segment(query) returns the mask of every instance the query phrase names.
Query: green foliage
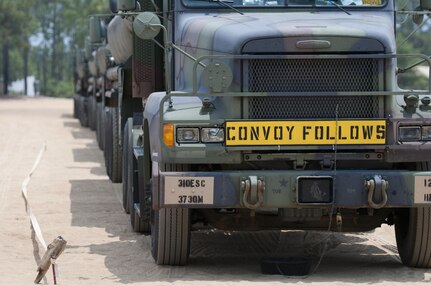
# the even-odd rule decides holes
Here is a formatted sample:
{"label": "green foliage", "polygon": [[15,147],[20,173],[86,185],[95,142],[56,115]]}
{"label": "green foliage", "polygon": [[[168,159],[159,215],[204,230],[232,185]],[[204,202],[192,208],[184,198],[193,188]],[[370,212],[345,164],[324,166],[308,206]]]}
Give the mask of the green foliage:
{"label": "green foliage", "polygon": [[[31,15],[31,8],[35,1],[36,0],[22,0],[18,1],[14,0],[0,0],[0,11],[2,11],[0,14],[0,37],[4,42],[8,42],[12,45],[19,47],[24,47],[29,45],[27,40],[29,35],[34,32],[37,27],[37,24],[35,20]],[[8,13],[4,13],[5,10]]]}
{"label": "green foliage", "polygon": [[[29,75],[36,75],[40,82],[41,94],[52,96],[70,96],[74,93],[72,79],[73,75],[72,56],[75,46],[83,47],[85,38],[88,34],[88,15],[109,13],[109,5],[108,0],[0,0],[0,46],[6,42],[10,43],[9,48],[9,60],[10,64],[9,75],[10,80],[15,80],[23,77],[24,64],[23,57],[24,51],[31,44],[29,55]],[[426,23],[407,41],[403,43],[406,38],[418,26],[412,22],[411,17],[398,14],[397,35],[398,53],[409,54],[417,53],[431,55],[431,20]],[[411,71],[400,76],[401,87],[420,88],[427,87],[428,80],[423,74]],[[413,10],[419,4],[419,0],[396,0],[398,9]],[[400,61],[398,66],[403,67],[407,66],[415,61],[405,62]],[[37,46],[29,41],[31,35],[38,40]],[[0,68],[2,59],[0,55]]]}
{"label": "green foliage", "polygon": [[76,43],[78,37],[83,44],[83,40],[88,31],[88,15],[95,13],[99,13],[106,12],[108,7],[107,1],[93,0],[77,0],[73,1],[67,0],[36,0],[37,3],[34,14],[40,25],[39,31],[43,39],[38,55],[39,59],[36,59],[42,66],[40,73],[42,93],[51,96],[70,96],[74,93],[72,84],[65,84],[65,82],[72,82],[73,72],[72,61],[73,47]]}
{"label": "green foliage", "polygon": [[[29,75],[35,75],[41,81],[41,94],[52,96],[71,96],[73,92],[72,79],[73,73],[70,56],[76,44],[83,45],[84,39],[88,31],[88,15],[96,13],[108,13],[109,4],[107,0],[0,0],[0,51],[4,43],[9,43],[9,70],[1,73],[7,72],[10,81],[24,77],[24,68],[23,57],[25,49],[29,49]],[[37,46],[29,41],[31,34],[38,40]],[[0,55],[0,68],[2,65],[2,59]]]}
{"label": "green foliage", "polygon": [[53,79],[49,79],[47,86],[47,88],[44,94],[44,95],[54,97],[64,97],[69,98],[73,96],[74,90],[73,86],[73,82],[69,79],[61,81],[57,81]]}
{"label": "green foliage", "polygon": [[[431,39],[430,34],[431,21],[429,21],[426,15],[424,25],[420,27],[413,22],[411,16],[407,16],[397,15],[404,20],[399,22],[397,29],[397,38],[398,54],[421,54],[429,56],[431,55]],[[398,76],[398,80],[399,86],[403,89],[428,89],[429,83],[428,76],[422,71],[427,69],[428,65],[422,63],[421,68],[414,68]],[[420,58],[400,58],[397,65],[401,68],[406,68],[420,61]],[[412,10],[419,5],[419,1],[415,0],[412,1],[400,0],[399,1],[406,10]]]}

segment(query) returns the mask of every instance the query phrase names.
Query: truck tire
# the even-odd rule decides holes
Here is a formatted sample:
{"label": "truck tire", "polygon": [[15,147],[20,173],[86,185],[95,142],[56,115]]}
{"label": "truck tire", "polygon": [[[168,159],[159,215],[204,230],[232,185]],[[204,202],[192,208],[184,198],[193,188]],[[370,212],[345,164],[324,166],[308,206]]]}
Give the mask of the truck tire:
{"label": "truck tire", "polygon": [[[130,220],[133,230],[147,235],[151,233],[151,226],[150,219],[152,207],[151,198],[151,189],[150,185],[151,181],[150,175],[151,177],[150,165],[151,161],[149,157],[149,147],[147,147],[149,143],[144,140],[143,145],[144,150],[142,159],[141,157],[142,168],[139,168],[138,161],[132,153],[131,160],[128,165],[129,170],[130,182],[129,192],[128,196],[130,200]],[[130,140],[128,149],[133,150],[134,145],[132,140]],[[142,124],[142,122],[136,122],[133,118],[131,124]],[[135,207],[139,206],[139,215],[137,212]],[[146,138],[143,133],[143,138]]]}
{"label": "truck tire", "polygon": [[99,148],[102,150],[103,150],[103,145],[102,134],[103,124],[104,124],[102,116],[103,112],[103,107],[101,102],[97,102],[96,107],[96,114],[97,118],[96,123],[96,136]]}
{"label": "truck tire", "polygon": [[111,108],[111,117],[110,121],[111,127],[111,150],[110,161],[111,159],[110,166],[111,170],[110,171],[110,178],[113,183],[121,183],[122,179],[122,145],[120,144],[121,136],[120,127],[121,129],[120,118],[120,108]]}
{"label": "truck tire", "polygon": [[84,97],[80,95],[78,95],[77,100],[77,116],[79,117],[77,117],[80,122],[81,126],[83,126],[82,123],[83,111],[84,113],[83,108],[83,101]]}
{"label": "truck tire", "polygon": [[78,115],[79,114],[78,111],[78,99],[79,95],[77,94],[75,94],[73,98],[73,104],[74,102],[73,109],[73,117],[75,118],[79,118]]}
{"label": "truck tire", "polygon": [[[395,229],[398,251],[403,264],[410,267],[427,268],[431,268],[431,207],[426,206],[422,207],[398,210],[396,214]],[[419,170],[425,171],[426,170],[430,170],[431,164],[430,162],[424,162],[419,164]]]}
{"label": "truck tire", "polygon": [[105,110],[104,114],[105,118],[105,123],[104,144],[104,152],[105,162],[106,172],[109,178],[111,178],[111,169],[112,139],[112,131],[111,116],[111,112],[112,112],[110,107],[106,107]]}
{"label": "truck tire", "polygon": [[[128,118],[128,119],[124,127],[123,136],[123,151],[122,155],[123,159],[122,166],[122,190],[123,188],[122,199],[123,207],[126,213],[130,214],[130,201],[129,194],[132,191],[128,189],[132,187],[133,181],[133,150],[130,146],[131,141],[133,145],[132,138],[133,118]],[[132,165],[130,168],[129,164]]]}
{"label": "truck tire", "polygon": [[81,96],[80,103],[80,121],[82,126],[84,127],[88,127],[88,101],[87,97]]}
{"label": "truck tire", "polygon": [[96,124],[97,120],[96,115],[96,101],[95,96],[90,96],[88,99],[88,124],[90,129],[92,130],[96,130]]}
{"label": "truck tire", "polygon": [[187,262],[189,254],[190,236],[190,213],[189,209],[173,208],[157,209],[154,215],[154,224],[151,229],[152,237],[152,255],[158,265],[185,265]]}
{"label": "truck tire", "polygon": [[[166,208],[164,209],[154,210],[151,229],[152,251],[152,255],[157,265],[186,265],[190,251],[190,210],[186,208]],[[178,171],[183,170],[180,165],[167,166],[166,171]]]}
{"label": "truck tire", "polygon": [[129,188],[128,196],[130,203],[130,220],[133,230],[136,232],[142,233],[147,235],[151,233],[151,226],[149,216],[145,216],[145,214],[143,211],[139,216],[137,212],[136,213],[135,204],[139,203],[140,208],[142,209],[142,204],[146,204],[145,198],[141,201],[139,196],[140,190],[138,189],[142,187],[142,182],[140,182],[138,174],[138,167],[137,161],[133,155],[132,163],[128,165],[129,170],[133,173],[130,173],[132,178],[131,183],[133,184]]}

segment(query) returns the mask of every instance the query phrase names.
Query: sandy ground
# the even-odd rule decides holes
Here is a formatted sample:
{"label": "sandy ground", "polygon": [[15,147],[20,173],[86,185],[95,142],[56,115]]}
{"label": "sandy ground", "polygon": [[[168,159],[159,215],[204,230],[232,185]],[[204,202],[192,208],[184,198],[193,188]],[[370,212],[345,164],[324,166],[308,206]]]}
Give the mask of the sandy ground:
{"label": "sandy ground", "polygon": [[[370,233],[350,234],[287,231],[283,232],[231,233],[210,230],[193,233],[190,263],[184,267],[157,267],[151,258],[149,237],[132,233],[128,217],[123,211],[120,203],[121,193],[121,184],[111,184],[105,173],[102,153],[97,146],[94,132],[80,126],[77,120],[72,117],[72,101],[65,99],[40,98],[0,98],[0,285],[31,285],[36,275],[36,266],[44,251],[34,238],[21,194],[21,184],[33,165],[39,151],[46,141],[47,149],[28,186],[30,204],[40,224],[47,244],[60,234],[68,241],[67,249],[58,260],[61,269],[61,285],[109,285],[113,284],[152,285],[282,285],[289,283],[300,285],[398,285],[429,284],[431,280],[431,270],[413,269],[402,266],[398,257],[394,239],[393,228],[387,226]],[[317,259],[325,244],[327,250],[320,265],[314,273],[305,279],[291,278],[275,275],[261,275],[260,270],[260,261],[262,257],[274,255],[312,255]],[[41,284],[53,284],[52,273],[48,272],[47,277]]]}

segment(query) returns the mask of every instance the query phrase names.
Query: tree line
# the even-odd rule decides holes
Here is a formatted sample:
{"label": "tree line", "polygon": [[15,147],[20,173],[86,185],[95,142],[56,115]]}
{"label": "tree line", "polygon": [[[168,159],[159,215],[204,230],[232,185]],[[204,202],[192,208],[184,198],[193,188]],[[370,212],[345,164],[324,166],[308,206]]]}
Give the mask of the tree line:
{"label": "tree line", "polygon": [[[0,61],[1,73],[0,82],[3,81],[3,94],[8,94],[8,84],[17,79],[26,79],[28,75],[35,75],[40,83],[40,93],[49,96],[73,96],[73,64],[72,59],[75,52],[75,47],[83,47],[85,38],[88,34],[88,15],[99,13],[109,13],[108,0],[0,0],[0,44],[1,54]],[[425,22],[418,30],[409,40],[402,44],[403,40],[418,26],[412,22],[411,17],[403,19],[400,15],[398,24],[397,41],[400,47],[399,52],[410,54],[415,53],[423,53],[431,56],[431,37],[429,29],[431,22],[426,15]],[[404,76],[406,82],[426,86],[426,79],[411,74]],[[414,9],[410,1],[398,0],[402,5],[410,5],[407,10]]]}
{"label": "tree line", "polygon": [[88,33],[88,15],[98,13],[109,13],[109,1],[91,0],[0,0],[0,43],[1,53],[0,62],[3,85],[3,94],[8,94],[8,84],[17,79],[25,79],[29,75],[35,75],[40,83],[40,93],[49,96],[73,96],[73,66],[72,59],[76,47],[83,47],[85,38]]}

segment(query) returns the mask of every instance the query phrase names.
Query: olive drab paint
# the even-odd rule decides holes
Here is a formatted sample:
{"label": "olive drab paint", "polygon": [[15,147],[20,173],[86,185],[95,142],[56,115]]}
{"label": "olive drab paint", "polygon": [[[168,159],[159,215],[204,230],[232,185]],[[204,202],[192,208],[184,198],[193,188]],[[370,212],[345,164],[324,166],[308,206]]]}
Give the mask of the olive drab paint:
{"label": "olive drab paint", "polygon": [[[152,254],[157,264],[184,265],[189,255],[190,223],[229,230],[306,229],[347,231],[368,231],[386,223],[394,223],[407,237],[397,236],[402,262],[408,266],[431,267],[430,241],[424,246],[417,243],[416,235],[431,241],[431,232],[424,228],[411,229],[402,222],[430,213],[431,203],[431,138],[428,131],[431,126],[430,90],[417,90],[415,86],[401,89],[398,85],[398,73],[410,70],[398,66],[401,59],[421,61],[430,68],[431,60],[425,55],[404,55],[399,53],[396,40],[397,0],[286,1],[236,0],[232,2],[191,0],[137,1],[120,0],[112,10],[122,10],[104,20],[108,30],[99,70],[94,71],[95,46],[86,57],[87,73],[79,82],[87,82],[102,111],[97,123],[104,122],[106,138],[97,136],[104,146],[108,174],[113,181],[115,170],[123,162],[123,206],[129,213],[134,230],[152,234]],[[418,1],[418,8],[410,13],[420,20],[421,10],[431,8],[430,1]],[[412,258],[409,253],[419,253],[422,258]],[[171,144],[164,144],[164,138],[170,138]],[[120,152],[126,155],[120,159],[115,157]]]}

